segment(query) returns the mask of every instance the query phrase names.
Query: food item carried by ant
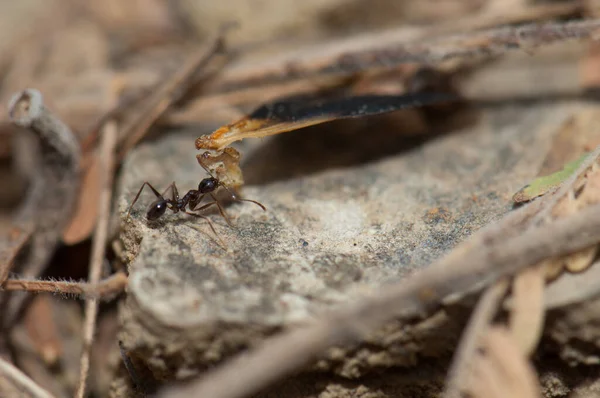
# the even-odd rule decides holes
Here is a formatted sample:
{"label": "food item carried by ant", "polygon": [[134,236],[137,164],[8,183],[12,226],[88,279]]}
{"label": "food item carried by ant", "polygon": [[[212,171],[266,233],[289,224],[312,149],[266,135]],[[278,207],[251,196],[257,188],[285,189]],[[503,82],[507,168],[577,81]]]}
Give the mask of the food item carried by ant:
{"label": "food item carried by ant", "polygon": [[234,142],[248,138],[259,138],[291,131],[335,120],[381,114],[403,109],[454,100],[458,97],[454,94],[443,92],[419,92],[399,95],[363,95],[334,99],[310,98],[306,96],[290,98],[263,105],[250,114],[235,122],[224,126],[218,129],[211,134],[202,136],[196,139],[195,145],[198,150],[207,150],[196,157],[201,166],[231,187],[238,187],[243,185],[243,175],[239,164],[240,158],[238,151],[228,146]]}

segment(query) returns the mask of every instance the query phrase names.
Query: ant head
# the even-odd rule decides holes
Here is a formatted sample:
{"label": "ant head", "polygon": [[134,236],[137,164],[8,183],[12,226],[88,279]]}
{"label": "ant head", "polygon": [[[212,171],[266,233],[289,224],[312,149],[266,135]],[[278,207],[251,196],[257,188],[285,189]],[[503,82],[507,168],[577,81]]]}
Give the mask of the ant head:
{"label": "ant head", "polygon": [[161,217],[165,212],[168,207],[168,201],[164,199],[158,199],[149,206],[147,211],[146,216],[148,220],[153,221]]}
{"label": "ant head", "polygon": [[217,189],[219,185],[219,181],[217,178],[213,177],[209,177],[204,179],[199,183],[198,190],[201,193],[208,193],[212,192]]}

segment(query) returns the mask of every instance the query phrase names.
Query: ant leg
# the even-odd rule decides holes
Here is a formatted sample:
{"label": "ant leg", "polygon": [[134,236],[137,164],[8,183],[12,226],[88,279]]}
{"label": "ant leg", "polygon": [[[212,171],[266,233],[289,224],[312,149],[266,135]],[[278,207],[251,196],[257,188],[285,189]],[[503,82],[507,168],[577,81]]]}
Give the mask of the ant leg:
{"label": "ant leg", "polygon": [[162,192],[161,197],[164,197],[165,195],[169,190],[173,184],[171,184]]}
{"label": "ant leg", "polygon": [[202,207],[196,208],[191,209],[189,210],[196,211],[201,211],[211,206],[216,204],[218,202],[214,201],[209,203],[208,203],[201,206]]}
{"label": "ant leg", "polygon": [[233,200],[242,202],[241,201],[253,203],[260,207],[263,211],[266,211],[266,207],[262,204],[259,202],[254,200],[242,198],[236,198]]}
{"label": "ant leg", "polygon": [[201,208],[197,208],[197,207],[201,201],[202,201],[206,194],[202,194],[198,196],[198,197],[190,199],[189,204],[189,210],[192,211],[201,210],[205,208],[207,207],[202,206]]}
{"label": "ant leg", "polygon": [[173,181],[172,183],[167,189],[171,188],[172,192],[172,198],[173,202],[175,202],[179,200],[179,195],[177,187],[176,188],[176,183]]}
{"label": "ant leg", "polygon": [[206,220],[209,226],[214,234],[225,247],[227,247],[227,246],[222,240],[219,235],[216,231],[212,223],[209,218],[203,215],[199,214],[193,213],[183,210],[184,213],[192,216]]}
{"label": "ant leg", "polygon": [[[235,225],[231,222],[229,218],[226,214],[224,210],[221,206],[219,202],[217,200],[213,200],[213,201],[203,205],[201,207],[192,209],[190,210],[197,211],[201,211],[214,205],[217,205],[219,209],[221,216],[225,219],[227,223],[230,227],[235,228]],[[213,195],[213,199],[215,199],[214,197]]]}
{"label": "ant leg", "polygon": [[133,201],[128,210],[126,218],[127,219],[130,217],[130,213],[134,205],[137,201],[144,187],[147,186],[149,187],[157,198],[161,199],[164,197],[147,181],[142,184]]}
{"label": "ant leg", "polygon": [[266,207],[264,205],[257,201],[249,199],[241,198],[240,198],[228,187],[224,184],[220,184],[231,196],[232,200],[240,202],[244,201],[253,203],[260,207],[263,211],[266,211]]}
{"label": "ant leg", "polygon": [[234,224],[231,221],[225,212],[222,206],[216,197],[213,193],[210,193],[210,195],[213,199],[215,201],[210,203],[212,204],[216,204],[221,215],[226,221],[229,226],[233,228],[235,228]]}

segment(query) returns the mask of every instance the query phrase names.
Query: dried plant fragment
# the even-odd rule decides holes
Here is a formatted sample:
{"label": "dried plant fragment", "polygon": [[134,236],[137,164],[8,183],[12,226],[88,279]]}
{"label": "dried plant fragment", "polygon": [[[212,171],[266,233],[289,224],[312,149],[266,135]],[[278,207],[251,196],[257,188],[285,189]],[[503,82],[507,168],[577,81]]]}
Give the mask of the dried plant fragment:
{"label": "dried plant fragment", "polygon": [[420,93],[400,95],[364,95],[332,100],[304,97],[299,97],[279,101],[261,106],[249,115],[234,123],[220,128],[210,135],[199,137],[196,141],[196,148],[208,150],[197,156],[198,161],[202,167],[214,174],[227,185],[235,188],[243,185],[244,179],[239,163],[240,155],[236,150],[227,146],[236,141],[246,138],[258,138],[287,132],[339,119],[352,118],[391,112],[397,110],[456,99],[455,95],[448,93]]}
{"label": "dried plant fragment", "polygon": [[196,141],[196,149],[222,150],[233,142],[248,138],[259,138],[291,131],[334,120],[382,114],[402,109],[455,100],[457,96],[447,93],[417,93],[400,95],[368,95],[329,100],[300,97],[279,101],[261,106],[249,115],[236,122],[218,129],[210,135],[199,137]]}

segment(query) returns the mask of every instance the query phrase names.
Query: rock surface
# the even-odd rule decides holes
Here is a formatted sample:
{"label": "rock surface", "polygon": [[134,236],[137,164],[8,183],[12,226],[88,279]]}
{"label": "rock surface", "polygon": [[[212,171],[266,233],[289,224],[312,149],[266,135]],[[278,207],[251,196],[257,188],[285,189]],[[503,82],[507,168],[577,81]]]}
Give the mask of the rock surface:
{"label": "rock surface", "polygon": [[[132,212],[132,218],[123,222],[122,240],[129,263],[130,281],[127,300],[121,311],[122,331],[120,337],[130,354],[142,361],[157,379],[184,378],[256,343],[282,328],[305,322],[318,314],[373,291],[388,280],[405,277],[444,254],[477,229],[511,209],[510,196],[537,173],[557,126],[569,115],[570,104],[491,107],[477,110],[477,121],[449,134],[443,134],[391,156],[361,164],[361,147],[356,147],[356,165],[327,169],[259,185],[245,186],[243,194],[266,205],[267,212],[250,203],[234,203],[226,209],[237,228],[229,228],[218,214],[209,215],[226,247],[221,245],[204,220],[169,213],[151,225],[145,219],[145,207],[155,199],[149,191],[143,194]],[[413,366],[419,358],[446,357],[452,351],[465,317],[440,311],[411,325],[391,324],[356,347],[333,349],[312,369],[326,370],[351,379],[396,365]],[[139,147],[128,159],[123,169],[118,205],[121,221],[141,184],[148,179],[161,191],[175,179],[182,195],[206,176],[195,162],[194,137],[202,132],[182,131]],[[274,159],[286,159],[285,153],[302,149],[307,163],[325,154],[276,142],[290,138],[282,136],[242,151],[251,169],[286,168],[285,162],[269,164]],[[327,129],[336,130],[335,122],[313,131],[298,131],[287,135],[303,141],[327,137]],[[260,182],[260,175],[249,179]]]}

